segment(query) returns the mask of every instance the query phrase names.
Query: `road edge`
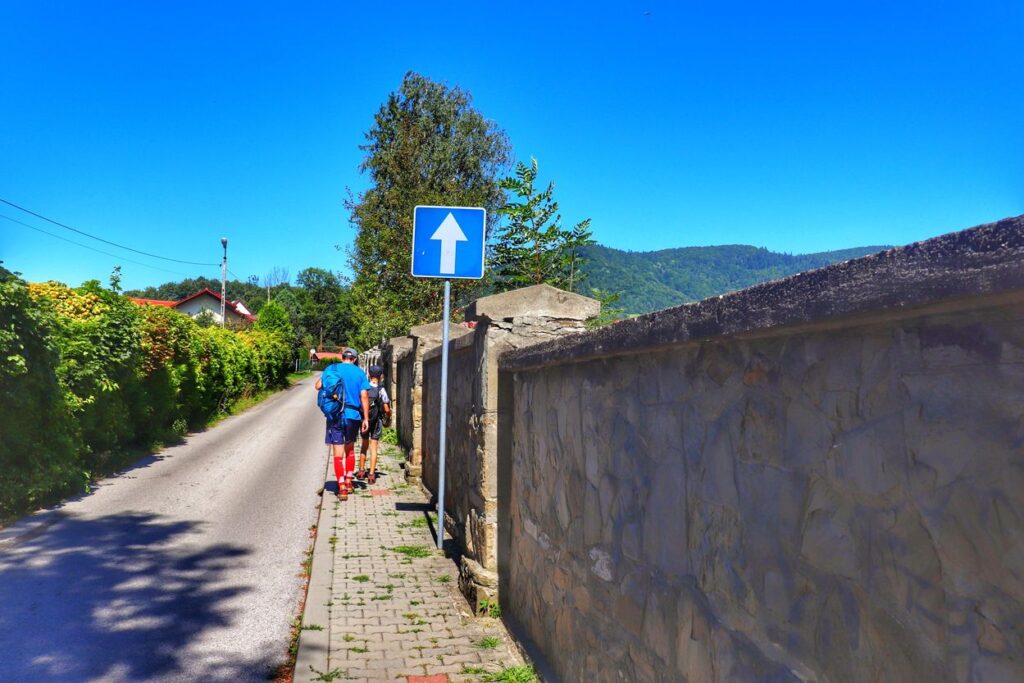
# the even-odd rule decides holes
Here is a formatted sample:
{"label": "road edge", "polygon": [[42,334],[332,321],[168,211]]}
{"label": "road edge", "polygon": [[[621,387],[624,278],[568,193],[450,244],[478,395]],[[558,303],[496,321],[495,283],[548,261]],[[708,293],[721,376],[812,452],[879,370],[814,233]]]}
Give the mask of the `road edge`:
{"label": "road edge", "polygon": [[[311,674],[315,677],[329,671],[330,615],[328,604],[331,600],[333,581],[331,571],[333,556],[329,539],[333,533],[333,520],[327,519],[331,516],[330,509],[325,515],[325,509],[334,498],[325,490],[322,495],[318,509],[310,575],[303,609],[293,676],[293,681],[310,679],[298,677]],[[326,482],[331,464],[329,457],[325,467],[324,480]],[[322,630],[307,630],[307,625],[320,625]],[[325,531],[323,524],[328,523],[329,528]]]}

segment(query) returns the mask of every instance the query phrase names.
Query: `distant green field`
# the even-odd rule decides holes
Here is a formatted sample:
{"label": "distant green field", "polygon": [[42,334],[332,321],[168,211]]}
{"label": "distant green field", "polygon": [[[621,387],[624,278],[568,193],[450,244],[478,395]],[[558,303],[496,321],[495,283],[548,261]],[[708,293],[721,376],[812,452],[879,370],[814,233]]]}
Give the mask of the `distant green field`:
{"label": "distant green field", "polygon": [[796,255],[772,252],[765,249],[747,245],[730,245],[703,247],[688,247],[646,252],[623,251],[595,244],[586,248],[586,271],[588,275],[583,287],[620,293],[618,306],[625,315],[638,314],[666,308],[745,288],[755,284],[884,250],[888,246],[871,246],[819,253]]}

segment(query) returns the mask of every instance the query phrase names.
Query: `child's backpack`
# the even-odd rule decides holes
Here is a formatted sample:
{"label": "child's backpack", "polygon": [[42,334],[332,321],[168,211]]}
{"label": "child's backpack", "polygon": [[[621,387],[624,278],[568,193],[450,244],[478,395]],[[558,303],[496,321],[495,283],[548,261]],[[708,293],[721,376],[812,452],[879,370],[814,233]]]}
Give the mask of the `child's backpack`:
{"label": "child's backpack", "polygon": [[326,418],[332,421],[337,421],[341,416],[345,406],[345,388],[343,379],[339,376],[333,380],[333,385],[322,384],[317,397],[317,404]]}
{"label": "child's backpack", "polygon": [[368,391],[369,405],[369,424],[375,424],[377,420],[383,418],[383,387],[380,385],[375,386],[371,385]]}

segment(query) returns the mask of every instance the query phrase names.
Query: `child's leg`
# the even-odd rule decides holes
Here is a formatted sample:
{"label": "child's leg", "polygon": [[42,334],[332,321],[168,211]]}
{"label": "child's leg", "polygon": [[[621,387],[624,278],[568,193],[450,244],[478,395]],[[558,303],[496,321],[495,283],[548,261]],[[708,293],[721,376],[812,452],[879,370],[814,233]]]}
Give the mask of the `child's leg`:
{"label": "child's leg", "polygon": [[377,460],[379,443],[379,439],[371,439],[369,447],[370,449],[370,474],[371,478],[375,479],[377,464]]}
{"label": "child's leg", "polygon": [[361,472],[365,471],[366,457],[368,447],[368,443],[369,439],[367,437],[363,437],[361,443],[361,447],[359,457],[359,471]]}

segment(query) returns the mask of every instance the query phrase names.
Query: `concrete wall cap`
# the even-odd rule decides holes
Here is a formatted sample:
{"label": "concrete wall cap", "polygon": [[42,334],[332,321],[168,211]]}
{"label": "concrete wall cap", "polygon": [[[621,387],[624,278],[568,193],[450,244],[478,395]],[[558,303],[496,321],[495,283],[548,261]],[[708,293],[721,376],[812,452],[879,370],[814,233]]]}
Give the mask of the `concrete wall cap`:
{"label": "concrete wall cap", "polygon": [[[409,337],[414,337],[426,341],[434,340],[439,341],[442,337],[442,321],[432,322],[412,327],[409,332]],[[452,338],[460,337],[472,333],[471,329],[462,324],[456,323],[451,323],[449,327],[449,337]]]}
{"label": "concrete wall cap", "polygon": [[1024,216],[1018,216],[817,269],[698,302],[647,314],[585,333],[506,352],[500,358],[501,369],[514,371],[673,346],[703,339],[894,312],[908,312],[928,305],[982,296],[1024,291]]}
{"label": "concrete wall cap", "polygon": [[395,350],[408,349],[412,347],[414,341],[408,336],[391,337],[386,344]]}
{"label": "concrete wall cap", "polygon": [[481,298],[471,303],[465,310],[465,321],[486,320],[508,320],[523,316],[553,318],[575,320],[588,320],[600,314],[600,302],[588,297],[558,289],[546,284],[539,284]]}

